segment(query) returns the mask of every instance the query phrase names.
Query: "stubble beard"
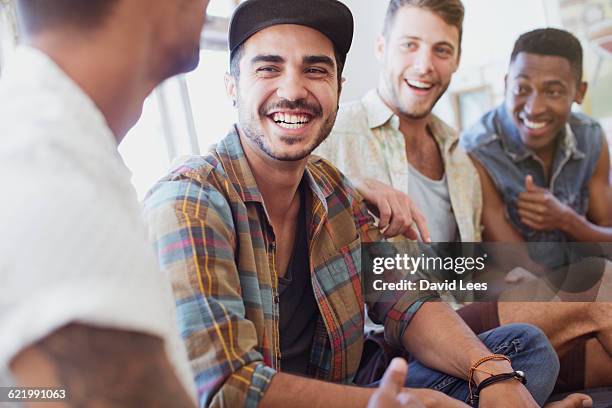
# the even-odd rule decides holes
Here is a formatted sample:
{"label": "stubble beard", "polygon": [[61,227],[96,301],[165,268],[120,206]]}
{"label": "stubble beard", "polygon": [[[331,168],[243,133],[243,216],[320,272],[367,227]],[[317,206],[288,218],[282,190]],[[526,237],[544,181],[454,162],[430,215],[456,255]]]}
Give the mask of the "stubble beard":
{"label": "stubble beard", "polygon": [[445,85],[429,106],[422,107],[409,107],[401,101],[399,93],[397,89],[393,87],[390,79],[387,79],[386,87],[389,91],[391,102],[400,115],[401,116],[410,120],[421,120],[426,118],[431,114],[434,107],[447,90],[450,84],[450,82]]}
{"label": "stubble beard", "polygon": [[[325,118],[315,139],[311,144],[301,151],[293,154],[286,153],[274,152],[265,139],[263,130],[259,123],[267,119],[266,115],[259,112],[255,114],[249,114],[246,110],[242,108],[243,104],[238,99],[238,118],[240,127],[245,137],[251,141],[255,146],[269,157],[275,160],[287,162],[303,160],[309,156],[330,134],[336,119],[337,109]],[[280,136],[281,142],[290,146],[297,143],[296,139]]]}

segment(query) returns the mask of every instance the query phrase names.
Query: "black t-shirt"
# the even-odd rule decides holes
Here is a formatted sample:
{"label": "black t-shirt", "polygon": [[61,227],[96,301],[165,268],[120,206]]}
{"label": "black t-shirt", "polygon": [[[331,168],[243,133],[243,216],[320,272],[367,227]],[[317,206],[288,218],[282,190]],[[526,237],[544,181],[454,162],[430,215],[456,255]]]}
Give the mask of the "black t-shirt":
{"label": "black t-shirt", "polygon": [[306,192],[303,181],[300,187],[300,196],[301,203],[292,256],[285,276],[279,278],[280,310],[280,338],[281,360],[281,371],[296,374],[307,375],[311,348],[316,324],[319,317],[319,311],[313,291],[310,270],[306,222],[305,196]]}

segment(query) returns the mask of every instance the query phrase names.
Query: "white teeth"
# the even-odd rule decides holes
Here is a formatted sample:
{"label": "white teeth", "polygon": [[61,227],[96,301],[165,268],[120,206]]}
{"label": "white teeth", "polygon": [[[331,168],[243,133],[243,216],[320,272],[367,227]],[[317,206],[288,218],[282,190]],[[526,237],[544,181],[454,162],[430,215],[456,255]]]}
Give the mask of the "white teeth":
{"label": "white teeth", "polygon": [[523,124],[524,122],[525,126],[531,129],[536,130],[544,128],[548,123],[546,122],[533,122],[526,119],[523,119]]}
{"label": "white teeth", "polygon": [[297,129],[301,128],[305,126],[305,124],[289,124],[291,123],[278,122],[277,124],[281,127],[288,129]]}
{"label": "white teeth", "polygon": [[421,89],[429,89],[434,85],[427,83],[416,80],[407,80],[407,82],[410,86],[415,87]]}
{"label": "white teeth", "polygon": [[297,115],[287,114],[280,112],[273,114],[272,118],[276,123],[282,127],[289,129],[297,129],[302,127],[306,125],[310,120],[308,116],[304,115]]}

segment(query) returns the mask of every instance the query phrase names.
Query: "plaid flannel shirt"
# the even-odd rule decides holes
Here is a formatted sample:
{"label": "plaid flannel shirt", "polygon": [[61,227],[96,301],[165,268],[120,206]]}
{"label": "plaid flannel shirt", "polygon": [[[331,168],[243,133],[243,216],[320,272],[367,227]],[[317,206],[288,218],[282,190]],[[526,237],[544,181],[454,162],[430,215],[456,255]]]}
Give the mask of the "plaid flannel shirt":
{"label": "plaid flannel shirt", "polygon": [[[247,161],[236,128],[207,155],[191,158],[155,185],[145,201],[145,213],[162,269],[170,276],[175,297],[180,331],[188,349],[201,406],[256,407],[274,374],[280,369],[279,314],[278,280],[275,265],[275,237],[261,196]],[[369,315],[376,322],[384,323],[387,341],[400,347],[402,333],[424,300],[433,297],[430,292],[408,292],[395,302],[369,302],[364,297],[364,282],[361,269],[361,242],[379,242],[382,238],[360,198],[340,172],[323,159],[313,156],[307,164],[305,175],[312,197],[307,219],[308,243],[313,290],[321,313],[314,336],[309,368],[312,377],[333,382],[351,383],[358,367],[363,349],[364,303],[368,304]]]}

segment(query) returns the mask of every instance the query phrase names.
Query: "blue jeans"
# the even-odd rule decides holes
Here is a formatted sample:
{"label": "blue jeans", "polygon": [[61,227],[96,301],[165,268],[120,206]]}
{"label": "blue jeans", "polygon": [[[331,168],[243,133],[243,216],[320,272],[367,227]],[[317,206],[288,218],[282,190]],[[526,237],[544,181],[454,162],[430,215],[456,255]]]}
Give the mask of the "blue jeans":
{"label": "blue jeans", "polygon": [[[543,332],[537,327],[526,324],[510,324],[485,332],[478,336],[485,345],[495,354],[503,354],[511,358],[513,369],[525,372],[527,379],[526,387],[540,406],[544,404],[553,390],[559,371],[559,363],[557,355]],[[404,386],[414,388],[427,388],[440,391],[456,399],[467,401],[468,395],[468,386],[467,381],[433,370],[416,361],[409,364],[409,376]]]}

